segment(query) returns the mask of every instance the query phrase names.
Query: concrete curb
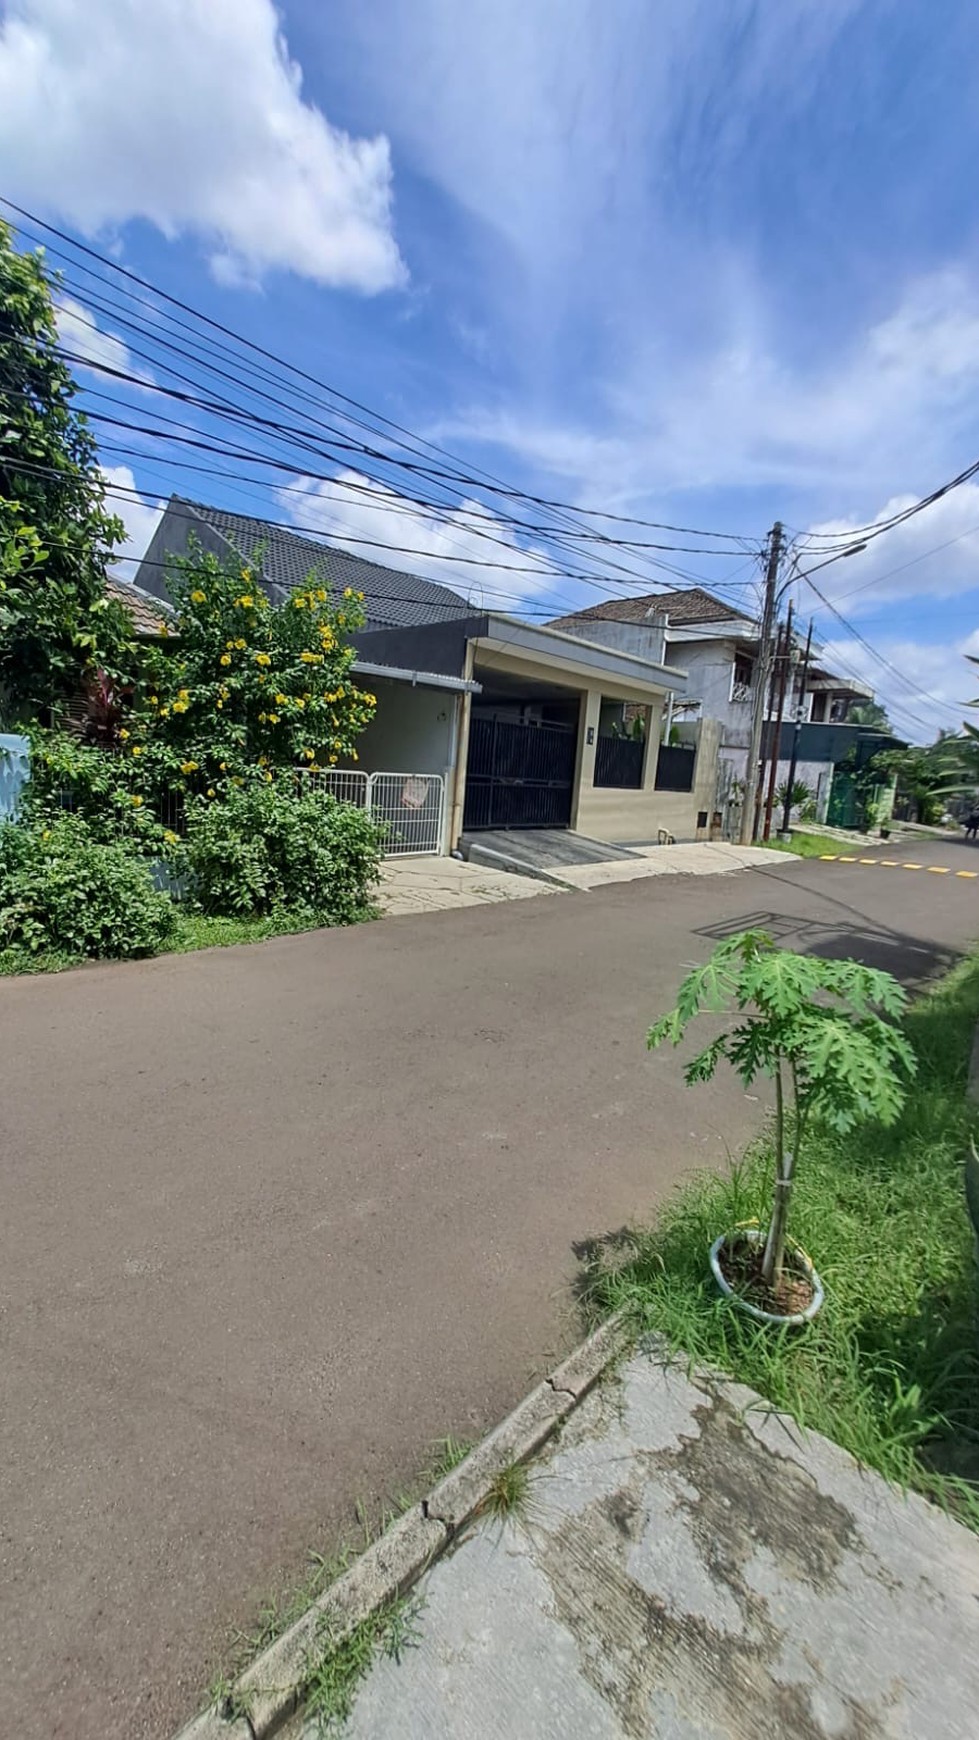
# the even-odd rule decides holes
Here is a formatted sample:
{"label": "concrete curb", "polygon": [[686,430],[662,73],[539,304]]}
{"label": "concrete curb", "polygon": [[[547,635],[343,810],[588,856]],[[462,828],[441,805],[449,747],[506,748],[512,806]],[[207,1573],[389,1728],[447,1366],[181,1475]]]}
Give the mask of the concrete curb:
{"label": "concrete curb", "polygon": [[404,1594],[454,1540],[460,1530],[485,1507],[496,1474],[538,1451],[630,1344],[622,1318],[614,1317],[604,1323],[547,1376],[431,1493],[394,1523],[309,1609],[238,1677],[231,1690],[231,1703],[246,1714],[227,1717],[211,1707],[182,1729],[175,1740],[268,1740],[301,1705],[314,1657],[327,1646],[339,1644],[376,1609]]}

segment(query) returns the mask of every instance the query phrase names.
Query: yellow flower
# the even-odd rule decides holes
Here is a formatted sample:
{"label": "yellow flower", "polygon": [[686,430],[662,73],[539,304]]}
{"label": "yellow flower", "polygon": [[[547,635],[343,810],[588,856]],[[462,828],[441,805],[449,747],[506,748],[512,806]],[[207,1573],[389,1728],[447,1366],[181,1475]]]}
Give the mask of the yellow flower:
{"label": "yellow flower", "polygon": [[195,604],[201,604],[206,602],[206,594],[198,588],[192,591],[191,596],[191,601]]}
{"label": "yellow flower", "polygon": [[198,769],[198,763],[194,760],[186,760],[181,765],[181,772],[185,775],[189,775]]}
{"label": "yellow flower", "polygon": [[300,697],[295,699],[295,705],[298,710],[304,710],[305,706],[305,699]]}
{"label": "yellow flower", "polygon": [[216,706],[218,710],[223,710],[224,702],[222,699],[217,699]]}
{"label": "yellow flower", "polygon": [[231,662],[231,656],[227,652],[221,655],[219,663],[225,667],[230,666]]}
{"label": "yellow flower", "polygon": [[235,640],[234,645],[237,650],[244,650],[247,644],[244,638],[239,638]]}
{"label": "yellow flower", "polygon": [[137,794],[131,797],[131,802],[134,807],[140,807],[143,803],[143,798]]}
{"label": "yellow flower", "polygon": [[170,710],[169,706],[164,706],[160,708],[160,717],[165,718],[169,716]]}
{"label": "yellow flower", "polygon": [[302,750],[302,753],[305,759],[312,761],[314,759],[315,753],[313,749],[307,747]]}
{"label": "yellow flower", "polygon": [[272,781],[273,777],[272,773],[268,770],[265,774],[265,781],[270,783]]}
{"label": "yellow flower", "polygon": [[212,800],[215,796],[215,791],[213,787],[209,787],[207,791],[207,797]]}
{"label": "yellow flower", "polygon": [[227,771],[227,766],[226,762],[222,761],[219,766],[221,772]]}
{"label": "yellow flower", "polygon": [[159,704],[159,697],[155,694],[151,694],[149,700],[151,705],[156,706]]}
{"label": "yellow flower", "polygon": [[359,760],[358,754],[356,750],[351,750],[351,758],[355,761]]}
{"label": "yellow flower", "polygon": [[229,650],[233,650],[235,643],[231,638],[226,641],[226,648]]}
{"label": "yellow flower", "polygon": [[300,655],[301,661],[308,664],[318,664],[323,662],[323,655],[320,653],[315,653],[304,650]]}
{"label": "yellow flower", "polygon": [[125,741],[129,738],[130,734],[128,730],[123,727],[118,733],[120,740]]}
{"label": "yellow flower", "polygon": [[178,691],[178,698],[185,701],[189,699],[189,690],[183,688]]}
{"label": "yellow flower", "polygon": [[287,704],[288,698],[284,693],[277,693],[274,698],[277,705],[283,705]]}
{"label": "yellow flower", "polygon": [[318,763],[314,760],[310,765],[310,771],[322,771],[322,769]]}
{"label": "yellow flower", "polygon": [[134,745],[132,749],[131,754],[135,757],[139,756],[142,752],[142,748],[138,745]]}
{"label": "yellow flower", "polygon": [[179,700],[173,703],[173,709],[174,714],[184,714],[188,709],[188,702]]}
{"label": "yellow flower", "polygon": [[266,755],[261,755],[258,759],[259,766],[265,768],[268,764],[268,759]]}
{"label": "yellow flower", "polygon": [[263,711],[259,715],[259,722],[264,723],[266,722],[268,717],[267,713]]}
{"label": "yellow flower", "polygon": [[327,590],[321,588],[317,590],[316,597],[319,602],[325,602],[327,598]]}
{"label": "yellow flower", "polygon": [[159,625],[159,633],[162,638],[167,638],[169,633],[168,625],[165,622],[161,621]]}
{"label": "yellow flower", "polygon": [[345,598],[350,598],[354,596],[353,589],[349,586],[344,588],[344,594],[343,594]]}
{"label": "yellow flower", "polygon": [[330,754],[329,761],[331,765],[335,764],[337,760],[337,756],[334,754]]}
{"label": "yellow flower", "polygon": [[241,578],[247,582],[251,579],[251,570],[246,565],[241,571]]}
{"label": "yellow flower", "polygon": [[271,664],[271,657],[266,653],[262,652],[255,655],[255,662],[261,666],[266,667]]}
{"label": "yellow flower", "polygon": [[178,835],[172,830],[164,830],[164,839],[170,844],[174,844],[178,843]]}
{"label": "yellow flower", "polygon": [[246,608],[254,608],[254,601],[251,595],[247,594],[240,597],[236,602],[239,607]]}
{"label": "yellow flower", "polygon": [[293,602],[294,607],[298,609],[305,608],[306,606],[306,598],[300,594],[294,597]]}
{"label": "yellow flower", "polygon": [[265,673],[260,672],[258,676],[257,680],[259,684],[264,684],[267,679]]}
{"label": "yellow flower", "polygon": [[276,713],[270,713],[268,716],[268,723],[277,724],[280,720],[280,715]]}

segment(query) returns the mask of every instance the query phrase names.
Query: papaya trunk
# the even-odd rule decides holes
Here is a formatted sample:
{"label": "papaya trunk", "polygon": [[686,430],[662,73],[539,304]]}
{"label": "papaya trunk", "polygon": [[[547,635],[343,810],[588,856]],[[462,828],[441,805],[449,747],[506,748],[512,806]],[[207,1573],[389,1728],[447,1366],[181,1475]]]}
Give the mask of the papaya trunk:
{"label": "papaya trunk", "polygon": [[782,1275],[788,1218],[788,1212],[793,1180],[794,1156],[785,1148],[785,1109],[781,1065],[776,1068],[776,1175],[771,1216],[763,1254],[762,1267],[762,1280],[770,1287],[779,1283]]}

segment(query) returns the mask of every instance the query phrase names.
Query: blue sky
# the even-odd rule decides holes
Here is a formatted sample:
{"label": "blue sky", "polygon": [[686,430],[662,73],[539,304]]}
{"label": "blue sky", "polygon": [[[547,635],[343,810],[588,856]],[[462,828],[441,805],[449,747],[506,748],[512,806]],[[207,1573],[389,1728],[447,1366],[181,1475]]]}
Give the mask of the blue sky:
{"label": "blue sky", "polygon": [[[99,245],[156,283],[408,426],[520,486],[564,501],[759,537],[777,515],[795,530],[866,524],[979,458],[979,229],[974,184],[979,151],[979,8],[954,0],[936,11],[915,0],[477,0],[284,0],[86,0],[9,0],[0,9],[0,159],[4,193]],[[967,485],[853,559],[827,568],[818,583],[902,677],[893,677],[825,610],[816,619],[829,654],[874,683],[906,733],[921,738],[956,722],[977,688],[962,651],[979,649],[979,487]],[[395,503],[352,504],[326,488],[266,503],[339,537],[377,534],[428,549],[417,565],[460,582],[445,555],[472,545],[467,521],[413,527]],[[571,581],[485,577],[513,603],[594,603],[596,594]],[[157,459],[127,462],[148,506],[126,508],[137,549],[158,498],[177,478]],[[742,561],[688,557],[685,568],[736,590],[750,574]]]}

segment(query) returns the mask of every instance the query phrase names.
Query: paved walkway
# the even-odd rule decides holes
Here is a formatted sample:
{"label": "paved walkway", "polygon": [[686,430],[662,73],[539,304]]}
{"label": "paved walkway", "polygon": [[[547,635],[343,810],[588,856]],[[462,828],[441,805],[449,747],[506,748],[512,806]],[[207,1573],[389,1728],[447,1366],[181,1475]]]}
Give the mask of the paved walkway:
{"label": "paved walkway", "polygon": [[383,867],[379,903],[385,916],[392,917],[518,900],[559,892],[555,887],[544,882],[447,857],[389,859]]}
{"label": "paved walkway", "polygon": [[439,1562],[420,1585],[415,1647],[377,1662],[357,1698],[346,1740],[620,1740],[973,1740],[979,1708],[979,1539],[914,1496],[903,1498],[826,1439],[800,1433],[745,1388],[663,1369],[654,1359],[636,1355],[621,1375],[588,1398],[551,1451],[532,1466],[528,1503],[521,1521],[479,1527],[454,1555]]}
{"label": "paved walkway", "polygon": [[[391,858],[384,864],[379,900],[384,914],[389,917],[468,907],[561,892],[557,884],[479,864],[445,857]],[[731,846],[723,842],[634,849],[629,857],[569,865],[555,863],[550,872],[577,890],[588,891],[615,883],[665,875],[715,875],[792,861],[786,854],[761,848]]]}

